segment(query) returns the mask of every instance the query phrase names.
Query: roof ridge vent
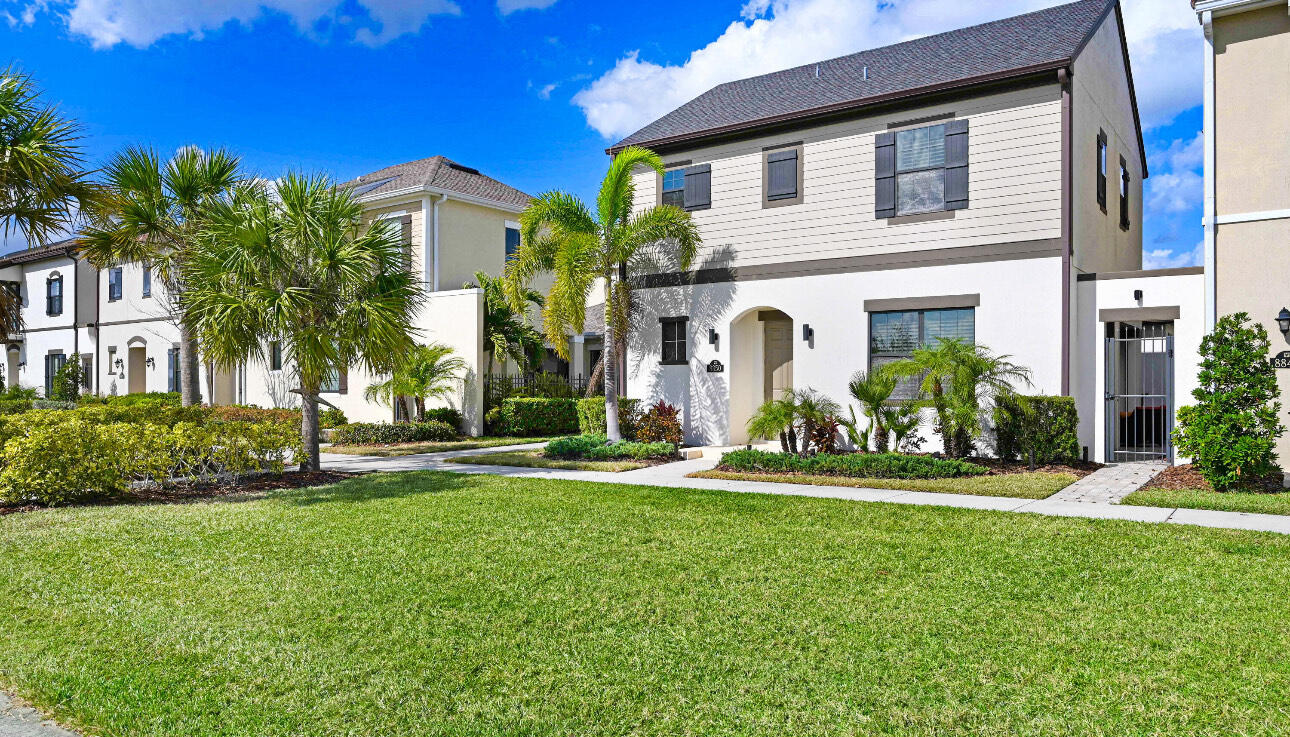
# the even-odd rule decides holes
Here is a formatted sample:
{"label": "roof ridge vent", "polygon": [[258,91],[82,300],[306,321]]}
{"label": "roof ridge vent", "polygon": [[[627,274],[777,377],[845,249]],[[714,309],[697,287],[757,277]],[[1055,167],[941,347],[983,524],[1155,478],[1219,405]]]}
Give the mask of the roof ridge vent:
{"label": "roof ridge vent", "polygon": [[465,166],[454,162],[449,162],[449,167],[462,172],[475,175],[480,175],[480,171],[474,168]]}
{"label": "roof ridge vent", "polygon": [[862,70],[863,80],[867,81],[869,78],[869,69],[867,65],[864,65]]}

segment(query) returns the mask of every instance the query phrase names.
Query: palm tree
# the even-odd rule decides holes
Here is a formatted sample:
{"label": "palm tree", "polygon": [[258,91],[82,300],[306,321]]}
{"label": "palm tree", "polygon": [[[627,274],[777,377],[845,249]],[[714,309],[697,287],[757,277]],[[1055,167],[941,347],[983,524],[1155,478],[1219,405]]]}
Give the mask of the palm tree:
{"label": "palm tree", "polygon": [[1010,362],[1008,355],[996,355],[984,346],[971,344],[959,339],[938,338],[936,345],[917,348],[910,358],[890,364],[886,368],[898,376],[919,377],[919,388],[924,397],[923,404],[932,408],[937,416],[937,432],[942,435],[946,456],[963,457],[971,452],[973,438],[980,436],[982,408],[999,395],[1013,390],[1015,383],[1030,385],[1030,370]]}
{"label": "palm tree", "polygon": [[[41,245],[72,228],[79,212],[92,206],[97,190],[86,178],[81,140],[81,128],[76,122],[59,114],[57,108],[42,101],[40,92],[30,76],[8,66],[0,71],[0,235],[6,238],[15,231],[31,246]],[[20,326],[21,312],[15,293],[0,289],[0,326]]]}
{"label": "palm tree", "polygon": [[506,295],[503,277],[492,277],[482,271],[475,271],[475,283],[465,283],[464,288],[481,288],[484,294],[483,342],[489,348],[486,375],[492,375],[494,358],[510,358],[519,366],[535,370],[540,361],[544,348],[542,335],[527,322],[527,310],[530,305],[541,308],[545,301],[540,292],[522,287],[518,292],[521,309],[516,309]]}
{"label": "palm tree", "polygon": [[358,364],[371,374],[392,373],[415,345],[413,319],[424,298],[421,284],[405,262],[400,235],[380,221],[362,224],[362,206],[347,189],[337,188],[327,176],[290,173],[277,182],[276,197],[257,181],[238,186],[231,201],[215,207],[206,233],[183,272],[188,310],[208,354],[220,365],[233,366],[251,356],[264,361],[267,340],[278,340],[297,377],[302,398],[302,470],[319,470],[318,400],[325,376]]}
{"label": "palm tree", "polygon": [[440,343],[434,343],[429,345],[416,345],[399,363],[387,379],[378,383],[369,385],[365,391],[365,398],[392,407],[403,398],[410,398],[413,402],[413,414],[419,423],[424,417],[426,399],[448,397],[468,365],[463,359],[453,356],[454,348]]}
{"label": "palm tree", "polygon": [[849,394],[859,403],[862,413],[870,420],[869,435],[873,441],[875,452],[886,452],[888,448],[889,434],[887,419],[889,414],[887,404],[897,385],[897,376],[880,368],[871,372],[857,371],[852,377],[848,385]]}
{"label": "palm tree", "polygon": [[747,431],[752,438],[769,439],[777,435],[780,441],[782,452],[797,454],[797,442],[794,425],[795,418],[793,404],[780,399],[768,401],[762,404],[746,424]]}
{"label": "palm tree", "polygon": [[611,163],[599,191],[594,215],[578,197],[559,191],[548,192],[535,199],[521,216],[522,244],[506,271],[507,296],[517,310],[523,306],[522,292],[536,274],[550,272],[555,276],[542,313],[545,338],[563,358],[568,358],[569,333],[582,333],[587,300],[598,279],[603,279],[605,304],[604,378],[607,435],[612,443],[621,439],[618,412],[619,377],[617,367],[620,338],[627,333],[630,304],[629,271],[632,263],[654,256],[670,255],[681,269],[688,269],[702,241],[688,213],[674,206],[661,205],[633,213],[634,195],[633,171],[641,166],[661,174],[665,171],[661,158],[650,150],[632,146],[618,153]]}
{"label": "palm tree", "polygon": [[93,214],[93,225],[82,234],[82,249],[91,263],[101,268],[118,262],[146,263],[163,287],[170,312],[180,331],[180,389],[184,406],[200,403],[197,342],[184,271],[214,212],[227,202],[230,191],[241,181],[240,158],[222,149],[207,152],[192,146],[183,148],[163,164],[154,150],[134,146],[116,155],[105,168],[105,195]]}

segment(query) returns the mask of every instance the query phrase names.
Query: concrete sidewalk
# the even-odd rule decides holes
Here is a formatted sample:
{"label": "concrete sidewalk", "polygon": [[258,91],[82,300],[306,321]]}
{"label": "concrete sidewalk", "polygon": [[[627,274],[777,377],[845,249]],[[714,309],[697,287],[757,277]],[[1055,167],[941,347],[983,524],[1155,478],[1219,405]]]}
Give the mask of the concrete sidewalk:
{"label": "concrete sidewalk", "polygon": [[396,471],[431,470],[528,478],[556,479],[746,493],[758,493],[903,504],[940,506],[1049,515],[1178,524],[1290,534],[1290,516],[1124,505],[1114,503],[1151,477],[1155,471],[1140,464],[1124,464],[1099,470],[1069,489],[1042,500],[864,488],[686,478],[687,474],[716,467],[717,459],[710,458],[682,461],[620,473],[524,468],[447,462],[448,458],[542,448],[540,443],[471,450],[392,457],[357,456],[322,453],[323,468],[344,471]]}
{"label": "concrete sidewalk", "polygon": [[0,737],[79,737],[78,733],[61,728],[51,721],[44,719],[42,715],[32,708],[19,704],[7,693],[0,691]]}

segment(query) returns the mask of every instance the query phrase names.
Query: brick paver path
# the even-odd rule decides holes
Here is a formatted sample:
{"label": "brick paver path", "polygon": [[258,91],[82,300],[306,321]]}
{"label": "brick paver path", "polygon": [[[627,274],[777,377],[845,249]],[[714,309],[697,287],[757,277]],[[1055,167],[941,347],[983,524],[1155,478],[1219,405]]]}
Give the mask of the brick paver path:
{"label": "brick paver path", "polygon": [[1060,491],[1049,499],[1054,501],[1105,504],[1117,504],[1125,497],[1149,481],[1156,475],[1165,469],[1167,464],[1163,462],[1131,462],[1110,465],[1098,470]]}

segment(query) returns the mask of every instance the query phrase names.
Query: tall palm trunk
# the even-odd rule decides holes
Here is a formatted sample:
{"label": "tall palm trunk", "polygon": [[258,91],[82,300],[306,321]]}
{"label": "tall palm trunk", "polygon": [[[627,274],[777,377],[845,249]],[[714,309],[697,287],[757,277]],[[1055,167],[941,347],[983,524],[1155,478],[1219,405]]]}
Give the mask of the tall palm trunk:
{"label": "tall palm trunk", "polygon": [[314,381],[312,386],[302,386],[302,413],[301,435],[303,451],[299,466],[300,471],[320,471],[319,422],[318,395],[320,386]]}
{"label": "tall palm trunk", "polygon": [[622,440],[619,422],[617,355],[617,338],[612,301],[613,297],[613,285],[612,272],[607,270],[605,274],[605,284],[606,294],[604,351],[602,355],[604,370],[604,381],[606,412],[606,434],[609,441],[615,443]]}
{"label": "tall palm trunk", "polygon": [[197,340],[186,319],[180,319],[180,380],[181,402],[183,406],[193,406],[201,403]]}

